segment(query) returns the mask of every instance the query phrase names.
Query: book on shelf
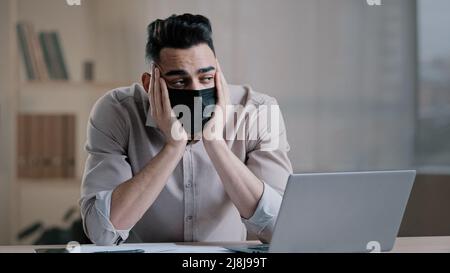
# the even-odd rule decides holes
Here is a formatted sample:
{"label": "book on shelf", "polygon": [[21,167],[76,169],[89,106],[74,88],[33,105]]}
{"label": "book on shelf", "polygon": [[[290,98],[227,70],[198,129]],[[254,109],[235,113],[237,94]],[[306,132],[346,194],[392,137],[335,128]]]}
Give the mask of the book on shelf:
{"label": "book on shelf", "polygon": [[25,27],[26,23],[19,23],[21,24],[17,24],[17,28],[18,38],[23,60],[25,65],[27,77],[30,80],[35,80],[37,79],[37,75],[33,65],[32,60],[31,54],[32,54],[28,36]]}
{"label": "book on shelf", "polygon": [[64,114],[54,115],[21,114],[18,116],[17,171],[17,176],[22,179],[41,179],[64,178],[75,178],[75,146],[76,120],[75,115]]}
{"label": "book on shelf", "polygon": [[21,22],[17,24],[17,33],[22,57],[25,67],[27,78],[29,80],[45,81],[50,79],[53,80],[69,80],[69,76],[64,56],[59,33],[54,31],[36,33],[32,24],[27,22]]}
{"label": "book on shelf", "polygon": [[68,80],[69,78],[65,62],[64,60],[62,48],[58,32],[41,32],[39,35],[40,44],[43,50],[44,54],[45,61],[50,78],[54,80]]}

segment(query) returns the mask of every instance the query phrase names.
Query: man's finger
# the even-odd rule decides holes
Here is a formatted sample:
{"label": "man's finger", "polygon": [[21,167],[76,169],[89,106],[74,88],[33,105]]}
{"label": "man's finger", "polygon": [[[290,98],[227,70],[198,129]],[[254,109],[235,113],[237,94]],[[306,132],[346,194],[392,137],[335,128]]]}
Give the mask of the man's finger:
{"label": "man's finger", "polygon": [[161,97],[160,78],[160,73],[158,68],[155,68],[155,101],[156,115],[161,115],[162,113],[162,103]]}
{"label": "man's finger", "polygon": [[164,79],[162,78],[160,78],[160,86],[162,97],[162,101],[163,111],[166,113],[170,113],[172,110],[169,97],[168,90],[167,86]]}
{"label": "man's finger", "polygon": [[224,104],[228,104],[229,102],[229,95],[228,84],[226,80],[222,70],[219,62],[217,60],[218,67],[220,71],[221,82],[222,94],[224,100]]}
{"label": "man's finger", "polygon": [[223,79],[222,73],[222,69],[221,71],[220,65],[217,60],[217,70],[215,80],[216,87],[218,99],[219,104],[225,103],[224,102],[224,97],[223,82],[222,77]]}
{"label": "man's finger", "polygon": [[218,69],[220,71],[220,75],[224,85],[225,84],[227,83],[224,76],[220,63],[217,61]]}
{"label": "man's finger", "polygon": [[155,73],[155,67],[153,63],[152,67],[150,85],[149,90],[149,94],[151,113],[152,117],[156,116],[155,115],[155,104],[154,91]]}

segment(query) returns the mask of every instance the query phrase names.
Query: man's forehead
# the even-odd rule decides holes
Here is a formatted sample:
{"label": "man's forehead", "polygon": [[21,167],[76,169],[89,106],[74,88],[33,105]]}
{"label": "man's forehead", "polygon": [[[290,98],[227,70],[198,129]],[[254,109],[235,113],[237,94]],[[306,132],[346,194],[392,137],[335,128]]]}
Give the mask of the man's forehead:
{"label": "man's forehead", "polygon": [[159,65],[164,72],[168,72],[174,70],[184,70],[191,73],[197,72],[202,69],[216,67],[216,59],[214,54],[210,48],[206,45],[199,45],[187,49],[183,49],[165,48],[160,52],[160,58]]}

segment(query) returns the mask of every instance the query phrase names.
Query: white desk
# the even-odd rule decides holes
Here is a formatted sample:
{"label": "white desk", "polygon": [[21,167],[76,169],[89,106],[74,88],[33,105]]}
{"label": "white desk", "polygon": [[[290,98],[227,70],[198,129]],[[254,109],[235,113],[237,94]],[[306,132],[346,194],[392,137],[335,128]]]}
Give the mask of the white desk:
{"label": "white desk", "polygon": [[[450,236],[448,237],[420,237],[398,238],[392,252],[395,253],[450,253]],[[221,252],[225,249],[221,249],[221,248],[228,245],[242,244],[242,242],[238,243],[232,243],[228,242],[226,243],[184,243],[176,244],[181,251],[194,252]],[[0,253],[34,253],[34,248],[61,248],[61,246],[0,246]],[[132,248],[155,249],[162,249],[166,248],[169,252],[173,249],[173,244],[138,244],[136,245],[124,245]],[[257,244],[258,242],[253,241],[246,243]]]}

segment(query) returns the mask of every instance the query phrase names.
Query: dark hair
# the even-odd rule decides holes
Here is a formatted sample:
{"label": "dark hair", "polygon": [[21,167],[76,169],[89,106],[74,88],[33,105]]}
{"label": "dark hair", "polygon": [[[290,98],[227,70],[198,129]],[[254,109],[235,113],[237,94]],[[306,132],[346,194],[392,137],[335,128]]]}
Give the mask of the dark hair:
{"label": "dark hair", "polygon": [[170,48],[185,49],[204,43],[208,45],[214,53],[215,52],[212,37],[212,29],[209,19],[201,15],[184,14],[182,15],[173,15],[164,20],[158,19],[148,25],[147,29],[148,35],[148,39],[146,47],[146,57],[148,61],[158,61],[160,52],[164,48]]}

